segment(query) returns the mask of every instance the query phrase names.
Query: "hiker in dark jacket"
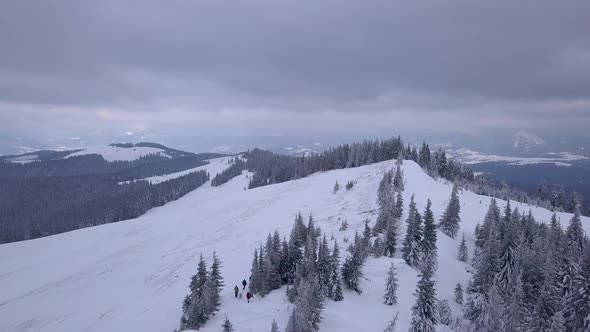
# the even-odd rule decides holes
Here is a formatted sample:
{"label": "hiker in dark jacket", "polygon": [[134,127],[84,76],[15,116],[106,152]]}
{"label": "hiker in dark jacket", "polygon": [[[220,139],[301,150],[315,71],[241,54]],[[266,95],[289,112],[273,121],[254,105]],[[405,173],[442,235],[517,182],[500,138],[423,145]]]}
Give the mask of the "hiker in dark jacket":
{"label": "hiker in dark jacket", "polygon": [[253,296],[254,295],[250,292],[247,292],[247,295],[246,295],[248,303],[249,303],[249,301]]}
{"label": "hiker in dark jacket", "polygon": [[235,294],[235,298],[239,297],[238,296],[239,289],[237,285],[235,285],[234,290]]}
{"label": "hiker in dark jacket", "polygon": [[244,279],[242,282],[243,288],[244,290],[247,284],[247,281]]}

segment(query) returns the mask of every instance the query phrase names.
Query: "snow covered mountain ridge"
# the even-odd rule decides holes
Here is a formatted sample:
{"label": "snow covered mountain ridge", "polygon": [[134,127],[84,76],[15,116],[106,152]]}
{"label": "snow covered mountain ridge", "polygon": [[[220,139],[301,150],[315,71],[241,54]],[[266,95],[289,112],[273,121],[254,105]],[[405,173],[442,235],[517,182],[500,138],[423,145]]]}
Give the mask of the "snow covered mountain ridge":
{"label": "snow covered mountain ridge", "polygon": [[[377,209],[377,190],[383,174],[394,165],[393,160],[370,165],[318,173],[301,179],[245,190],[252,175],[247,172],[218,187],[204,185],[176,201],[155,209],[136,219],[84,229],[29,241],[0,245],[0,331],[111,331],[115,330],[170,331],[178,327],[183,297],[187,294],[190,277],[196,272],[196,264],[201,253],[209,260],[214,249],[223,262],[222,274],[226,281],[221,300],[221,310],[200,331],[218,331],[226,315],[238,331],[270,330],[270,322],[275,318],[282,331],[287,324],[293,305],[286,301],[284,289],[272,292],[264,298],[255,297],[250,304],[233,297],[233,287],[250,274],[251,254],[265,239],[268,233],[277,230],[281,236],[289,236],[294,217],[300,211],[304,214],[312,214],[321,230],[345,247],[346,239],[353,239],[356,231],[361,232],[367,217],[374,226]],[[319,328],[323,331],[381,331],[398,311],[398,331],[408,330],[419,271],[405,264],[398,249],[395,258],[369,258],[363,269],[364,277],[361,282],[362,295],[346,290],[342,302],[327,301]],[[439,220],[448,202],[452,184],[432,179],[414,162],[405,160],[402,168],[405,180],[403,221],[407,218],[407,203],[414,194],[418,210],[424,211],[427,199],[431,199],[435,220]],[[454,288],[458,282],[466,287],[469,277],[469,265],[456,259],[459,238],[453,239],[438,231],[439,270],[434,275],[439,300],[449,300],[453,314],[461,316],[462,307],[454,301]],[[475,244],[475,226],[484,219],[491,198],[463,190],[459,195],[461,206],[461,220],[459,234],[465,233],[470,254]],[[383,291],[387,270],[392,262],[397,268],[400,288],[398,305],[388,306],[383,304]],[[549,222],[552,212],[541,208],[511,203],[521,211],[530,211],[537,220]],[[202,167],[213,176],[224,169],[228,163],[221,159]],[[353,180],[354,188],[333,193],[333,186],[336,181],[342,184]],[[572,214],[557,213],[564,226]],[[586,232],[590,231],[590,218],[581,217]],[[350,228],[344,231],[338,229],[345,218]],[[499,200],[500,209],[507,203]]]}
{"label": "snow covered mountain ridge", "polygon": [[545,141],[540,137],[529,132],[520,130],[516,132],[513,136],[513,142],[514,148],[520,148],[525,150],[529,150],[533,147],[545,144]]}
{"label": "snow covered mountain ridge", "polygon": [[571,166],[573,161],[589,160],[590,158],[568,152],[562,152],[558,153],[552,152],[544,154],[544,157],[519,157],[488,154],[464,148],[453,150],[447,150],[447,154],[451,157],[456,159],[466,164],[476,164],[490,162],[505,162],[511,165],[549,164],[553,164],[557,166]]}
{"label": "snow covered mountain ridge", "polygon": [[[55,156],[53,159],[69,158],[79,156],[95,154],[102,156],[107,162],[120,161],[132,161],[151,154],[156,154],[165,157],[170,158],[166,148],[147,146],[135,146],[131,143],[129,146],[122,144],[110,144],[112,145],[90,147],[71,151],[55,151]],[[43,160],[42,155],[50,153],[52,151],[46,150],[42,152],[33,152],[12,156],[7,156],[2,159],[10,162],[19,163],[25,163]]]}

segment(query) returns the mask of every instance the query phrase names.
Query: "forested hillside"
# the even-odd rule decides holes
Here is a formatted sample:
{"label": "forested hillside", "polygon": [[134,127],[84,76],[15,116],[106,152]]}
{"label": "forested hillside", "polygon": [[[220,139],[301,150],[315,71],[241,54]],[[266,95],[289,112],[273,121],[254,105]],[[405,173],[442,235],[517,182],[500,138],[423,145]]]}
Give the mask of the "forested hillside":
{"label": "forested hillside", "polygon": [[[488,316],[496,324],[529,327],[528,323],[554,321],[557,326],[584,323],[571,318],[584,317],[584,305],[568,306],[579,311],[563,311],[563,320],[554,314],[566,303],[579,301],[577,290],[565,296],[548,293],[554,301],[545,313],[536,301],[522,300],[536,298],[542,288],[562,287],[559,280],[539,274],[541,268],[549,273],[553,256],[559,260],[571,239],[580,239],[580,225],[587,233],[589,219],[556,212],[556,219],[565,230],[554,247],[545,244],[555,228],[551,211],[511,200],[508,214],[506,200],[494,199],[500,212],[488,219],[485,212],[494,206],[492,197],[481,196],[443,179],[433,179],[416,163],[405,159],[400,166],[392,160],[369,165],[318,172],[306,177],[245,190],[253,174],[245,172],[220,186],[205,185],[176,201],[156,209],[138,218],[50,237],[0,246],[2,281],[14,285],[1,294],[0,329],[32,331],[94,330],[103,331],[123,330],[168,331],[181,327],[199,327],[202,332],[220,331],[228,319],[237,331],[270,331],[274,319],[280,331],[297,331],[306,322],[313,324],[311,331],[381,331],[393,324],[401,332],[413,327],[443,330],[465,330]],[[558,271],[570,266],[571,289],[583,290],[586,266],[583,259],[558,263]],[[213,177],[230,166],[229,157],[203,166]],[[475,277],[470,288],[470,279],[486,266],[491,270],[482,288]],[[499,273],[505,258],[512,273]],[[471,314],[472,301],[485,315]],[[513,308],[522,314],[521,320],[507,314]],[[503,288],[486,288],[494,278]],[[244,297],[235,297],[234,285],[238,285]],[[543,247],[542,255],[530,256],[538,247]],[[223,278],[223,286],[219,286],[217,274]],[[243,290],[241,281],[245,279],[249,285]],[[53,304],[49,306],[35,306],[37,302]],[[508,276],[506,284],[499,283],[504,275]],[[255,293],[248,304],[247,292]],[[515,298],[507,296],[514,289]]]}
{"label": "forested hillside", "polygon": [[[135,145],[130,143],[112,145],[124,149],[131,149],[144,147],[155,148],[165,151],[165,155],[159,154],[148,154],[132,160],[107,161],[101,154],[88,154],[69,157],[72,152],[64,153],[36,153],[38,160],[26,163],[12,162],[8,159],[0,160],[0,243],[19,241],[51,235],[86,227],[135,218],[152,208],[176,199],[193,190],[209,180],[209,174],[196,168],[209,164],[207,160],[221,155],[211,153],[197,154],[171,149],[155,143],[139,143]],[[187,170],[195,169],[193,172],[156,184],[135,180]]]}

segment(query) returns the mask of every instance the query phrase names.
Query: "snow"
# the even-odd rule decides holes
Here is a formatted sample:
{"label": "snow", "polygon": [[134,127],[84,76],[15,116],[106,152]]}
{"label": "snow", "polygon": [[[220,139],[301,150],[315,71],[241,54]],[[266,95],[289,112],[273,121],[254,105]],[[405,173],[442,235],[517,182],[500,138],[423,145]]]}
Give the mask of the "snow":
{"label": "snow", "polygon": [[549,153],[545,153],[548,155],[556,155],[563,160],[572,161],[580,160],[589,159],[588,157],[571,153],[569,152],[561,152],[559,153],[551,152]]}
{"label": "snow", "polygon": [[29,154],[31,155],[27,155],[17,156],[6,159],[6,161],[14,163],[21,163],[21,164],[33,162],[38,160],[39,156],[36,154]]}
{"label": "snow", "polygon": [[[375,220],[376,194],[381,175],[395,164],[391,161],[361,167],[320,173],[298,180],[247,190],[248,172],[219,187],[211,187],[208,183],[178,200],[152,210],[137,219],[89,228],[35,240],[0,245],[0,331],[171,331],[179,325],[182,298],[187,294],[190,277],[195,273],[198,257],[202,253],[209,262],[214,249],[223,261],[222,273],[225,279],[221,310],[201,331],[219,331],[223,320],[227,315],[237,330],[242,332],[270,330],[271,320],[276,319],[281,329],[285,327],[292,308],[285,298],[284,289],[274,291],[265,298],[255,297],[251,303],[233,298],[232,288],[249,275],[253,251],[275,228],[284,236],[288,236],[296,213],[313,214],[317,223],[328,236],[334,235],[342,249],[342,257],[346,254],[344,238],[352,239],[356,230],[362,231],[365,217]],[[364,268],[363,293],[359,295],[345,290],[343,302],[327,301],[320,327],[321,331],[381,331],[396,312],[400,312],[399,331],[408,330],[418,272],[403,263],[399,251],[396,258],[369,258]],[[434,214],[438,221],[450,196],[451,184],[430,178],[413,162],[405,161],[403,167],[406,179],[404,196],[405,214],[411,195],[415,194],[418,208],[423,212],[427,198],[432,199]],[[438,299],[448,299],[455,315],[461,308],[453,302],[453,289],[458,281],[465,287],[469,277],[465,264],[455,259],[460,238],[452,239],[438,232],[439,266],[436,276]],[[471,253],[473,249],[475,225],[483,220],[490,198],[465,191],[460,193],[462,227]],[[399,280],[399,304],[392,306],[381,304],[387,270],[392,261],[396,263]],[[342,184],[352,180],[357,182],[349,192],[343,188],[334,195],[331,190],[336,180]],[[548,221],[552,212],[540,208],[530,207],[536,219]],[[204,166],[213,176],[223,168],[221,161]],[[350,227],[344,233],[337,230],[343,218],[347,218]],[[566,225],[571,215],[558,212],[562,224]],[[586,232],[590,231],[590,218],[582,217]],[[529,211],[528,206],[516,204],[521,211]],[[498,200],[500,207],[506,203]]]}
{"label": "snow", "polygon": [[[219,173],[228,167],[228,161],[234,157],[222,157],[208,160],[210,164],[189,169],[182,171],[159,176],[155,176],[151,177],[134,180],[135,181],[144,180],[148,181],[153,184],[155,184],[172,179],[194,172],[201,170],[205,170],[211,173],[211,179],[215,174]],[[129,182],[131,181],[123,181],[125,182],[120,182],[120,184]]]}
{"label": "snow", "polygon": [[125,148],[113,146],[99,146],[85,149],[68,155],[64,158],[92,154],[97,154],[101,155],[105,160],[110,162],[117,161],[130,161],[138,159],[143,156],[150,154],[159,154],[166,157],[169,157],[164,150],[158,148],[148,147],[135,147]]}
{"label": "snow", "polygon": [[514,148],[522,147],[527,150],[536,145],[542,145],[546,142],[540,137],[529,132],[523,131],[522,130],[517,132],[513,136],[513,140]]}
{"label": "snow", "polygon": [[465,148],[447,151],[450,157],[457,159],[467,164],[475,164],[489,162],[506,162],[512,165],[546,164],[554,164],[557,166],[562,166],[567,167],[572,165],[569,161],[574,161],[588,159],[590,158],[566,152],[554,153],[546,153],[551,157],[516,157],[487,154]]}

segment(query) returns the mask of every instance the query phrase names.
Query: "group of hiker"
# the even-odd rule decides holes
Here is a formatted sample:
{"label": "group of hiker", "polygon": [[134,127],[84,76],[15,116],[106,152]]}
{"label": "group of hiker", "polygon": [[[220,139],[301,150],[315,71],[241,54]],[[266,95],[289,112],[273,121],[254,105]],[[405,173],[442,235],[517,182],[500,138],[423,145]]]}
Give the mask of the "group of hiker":
{"label": "group of hiker", "polygon": [[[242,298],[242,292],[240,292],[239,288],[236,284],[234,288],[235,298]],[[253,296],[253,295],[249,290],[246,295],[247,300],[248,304],[250,300]],[[243,289],[244,291],[247,285],[247,281],[244,279],[242,282]]]}

